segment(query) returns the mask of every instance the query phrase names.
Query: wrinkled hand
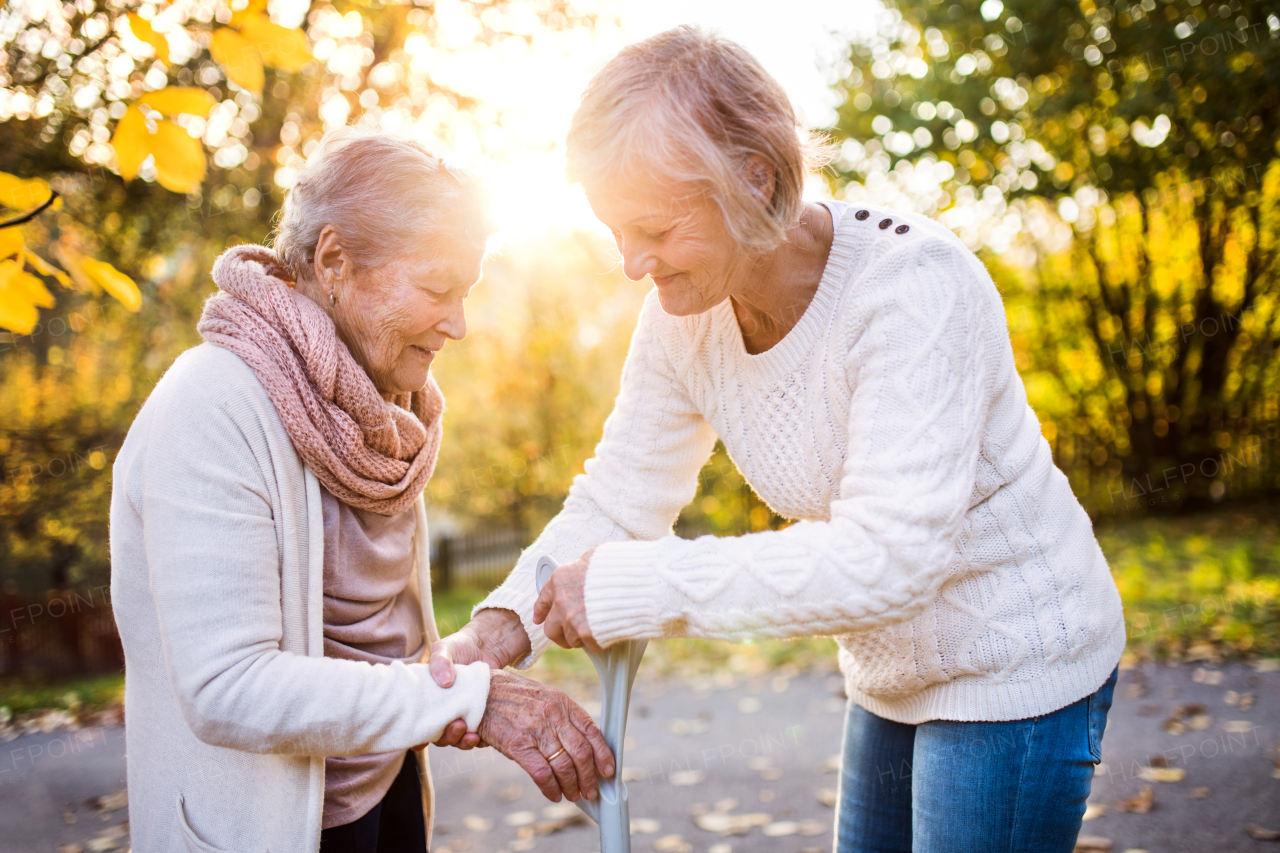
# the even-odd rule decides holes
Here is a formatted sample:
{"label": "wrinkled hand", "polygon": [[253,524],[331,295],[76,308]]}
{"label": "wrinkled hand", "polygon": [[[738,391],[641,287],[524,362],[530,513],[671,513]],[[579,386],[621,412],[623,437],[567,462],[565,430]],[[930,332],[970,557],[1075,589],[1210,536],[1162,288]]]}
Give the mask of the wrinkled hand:
{"label": "wrinkled hand", "polygon": [[591,799],[598,795],[598,776],[611,777],[615,771],[614,758],[598,728],[584,709],[559,690],[504,670],[494,670],[492,676],[486,710],[479,727],[479,733],[484,742],[518,763],[550,801],[559,802],[561,795],[574,802],[583,797]]}
{"label": "wrinkled hand", "polygon": [[582,648],[598,653],[602,651],[591,631],[587,618],[585,604],[585,579],[594,548],[574,561],[558,567],[547,582],[535,603],[533,619],[536,624],[541,624],[548,639],[565,648]]}
{"label": "wrinkled hand", "polygon": [[[522,659],[529,654],[531,649],[528,636],[518,616],[513,611],[502,609],[486,609],[479,612],[470,622],[457,632],[436,642],[432,647],[429,664],[431,675],[438,685],[444,688],[451,688],[456,678],[455,666],[482,661],[494,669],[501,669]],[[435,743],[439,746],[467,749],[485,745],[477,733],[468,733],[465,721],[458,719],[449,724]]]}

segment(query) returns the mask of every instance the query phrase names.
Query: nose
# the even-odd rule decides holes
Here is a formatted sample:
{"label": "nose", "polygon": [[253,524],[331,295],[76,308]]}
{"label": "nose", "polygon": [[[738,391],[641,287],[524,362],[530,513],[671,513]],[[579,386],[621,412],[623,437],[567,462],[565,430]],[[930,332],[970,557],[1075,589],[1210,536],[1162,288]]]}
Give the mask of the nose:
{"label": "nose", "polygon": [[445,317],[436,325],[436,329],[451,340],[460,341],[465,337],[467,329],[463,303],[459,299],[449,310]]}
{"label": "nose", "polygon": [[654,271],[658,265],[657,259],[652,255],[648,243],[644,241],[617,238],[617,245],[623,257],[623,267],[625,276],[631,281],[639,281]]}

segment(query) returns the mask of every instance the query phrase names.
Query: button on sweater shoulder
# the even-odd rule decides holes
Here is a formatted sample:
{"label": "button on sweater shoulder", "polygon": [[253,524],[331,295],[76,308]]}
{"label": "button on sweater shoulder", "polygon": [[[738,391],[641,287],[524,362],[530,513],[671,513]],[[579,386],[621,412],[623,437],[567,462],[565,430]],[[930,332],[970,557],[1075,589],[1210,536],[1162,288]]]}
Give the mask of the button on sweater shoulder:
{"label": "button on sweater shoulder", "polygon": [[[748,354],[728,301],[694,317],[668,317],[651,293],[635,331],[615,407],[600,443],[565,504],[503,585],[478,607],[509,607],[522,617],[537,656],[548,642],[531,618],[531,560],[545,553],[564,563],[595,547],[586,582],[587,619],[602,646],[623,638],[694,636],[728,639],[836,635],[850,698],[878,715],[902,722],[1021,719],[1057,710],[1097,690],[1119,660],[1125,637],[1119,597],[1086,515],[1053,461],[1014,365],[1002,301],[984,266],[950,231],[923,216],[857,206],[842,218],[818,289],[789,334],[768,352]],[[672,523],[696,492],[697,476],[718,436],[756,493],[781,515],[798,521],[784,530],[688,541],[671,535]]]}

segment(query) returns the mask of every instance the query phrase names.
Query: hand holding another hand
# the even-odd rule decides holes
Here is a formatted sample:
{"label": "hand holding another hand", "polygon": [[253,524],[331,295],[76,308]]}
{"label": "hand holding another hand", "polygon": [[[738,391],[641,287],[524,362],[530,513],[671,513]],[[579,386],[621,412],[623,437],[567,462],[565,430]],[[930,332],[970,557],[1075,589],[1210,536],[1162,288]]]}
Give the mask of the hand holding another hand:
{"label": "hand holding another hand", "polygon": [[[483,661],[493,669],[499,670],[520,660],[531,652],[528,636],[518,616],[513,611],[502,609],[486,609],[479,612],[470,622],[457,632],[438,641],[432,646],[429,667],[433,678],[440,687],[447,688],[452,686],[456,677],[454,666]],[[466,750],[482,745],[480,734],[468,732],[464,720],[456,720],[449,724],[436,742],[437,746],[458,748]]]}
{"label": "hand holding another hand", "polygon": [[615,771],[615,762],[601,732],[584,709],[556,688],[501,670],[493,670],[486,710],[479,727],[479,736],[484,742],[518,763],[529,775],[548,799],[558,803],[562,795],[575,802],[582,797],[593,799],[599,794],[598,776],[611,777]]}

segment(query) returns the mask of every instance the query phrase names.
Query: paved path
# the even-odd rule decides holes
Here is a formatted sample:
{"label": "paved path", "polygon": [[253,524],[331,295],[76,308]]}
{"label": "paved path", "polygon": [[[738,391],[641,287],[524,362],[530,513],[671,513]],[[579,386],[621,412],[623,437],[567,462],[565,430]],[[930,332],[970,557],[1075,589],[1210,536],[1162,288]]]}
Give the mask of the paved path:
{"label": "paved path", "polygon": [[[843,707],[839,679],[828,675],[741,677],[727,674],[685,681],[645,682],[643,672],[632,705],[626,761],[637,853],[794,853],[830,850],[833,809],[827,805],[837,779],[832,758],[838,753]],[[1159,853],[1280,850],[1280,843],[1255,840],[1246,833],[1248,823],[1280,830],[1280,778],[1275,778],[1280,737],[1280,673],[1258,673],[1239,664],[1210,670],[1150,665],[1123,673],[1104,743],[1104,764],[1095,780],[1092,802],[1108,810],[1084,823],[1083,834],[1111,840],[1115,853],[1139,849]],[[127,848],[127,838],[110,839],[126,815],[119,808],[102,814],[88,802],[123,788],[124,758],[122,729],[24,736],[0,747],[0,853],[44,853],[101,836],[97,849]],[[551,853],[591,853],[599,849],[595,826],[572,822],[576,809],[548,804],[515,765],[491,750],[431,750],[441,814],[434,853],[482,853],[529,850]],[[1140,808],[1148,785],[1153,799],[1146,813],[1121,812],[1117,804],[1129,798]],[[738,825],[746,834],[726,836],[698,826]],[[1175,778],[1179,781],[1148,781],[1144,776]]]}

